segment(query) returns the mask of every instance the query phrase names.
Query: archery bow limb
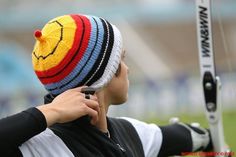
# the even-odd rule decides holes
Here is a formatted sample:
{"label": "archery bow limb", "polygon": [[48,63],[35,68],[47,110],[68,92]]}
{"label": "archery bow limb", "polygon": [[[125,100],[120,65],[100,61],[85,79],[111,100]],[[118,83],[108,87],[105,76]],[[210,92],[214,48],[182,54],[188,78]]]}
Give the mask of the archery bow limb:
{"label": "archery bow limb", "polygon": [[[196,0],[197,25],[198,48],[200,65],[201,79],[205,100],[205,109],[206,115],[209,125],[211,135],[214,149],[214,151],[220,154],[222,152],[228,152],[225,142],[224,138],[224,134],[222,120],[221,97],[221,84],[220,79],[217,75],[216,77],[215,68],[213,48],[213,44],[211,22],[211,4],[210,0]],[[223,155],[218,155],[221,156]]]}

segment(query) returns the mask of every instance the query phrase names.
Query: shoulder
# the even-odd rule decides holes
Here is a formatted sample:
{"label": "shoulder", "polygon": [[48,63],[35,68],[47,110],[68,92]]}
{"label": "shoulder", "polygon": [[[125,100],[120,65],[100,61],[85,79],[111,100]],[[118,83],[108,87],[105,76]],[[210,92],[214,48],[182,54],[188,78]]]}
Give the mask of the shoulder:
{"label": "shoulder", "polygon": [[22,153],[24,157],[41,156],[45,156],[56,157],[60,156],[67,157],[73,157],[73,156],[72,152],[68,149],[62,140],[49,129],[46,129],[46,130],[35,136],[30,139],[21,145],[19,148]]}
{"label": "shoulder", "polygon": [[160,128],[155,124],[151,124],[145,123],[147,122],[140,121],[136,119],[125,117],[120,117],[120,119],[125,120],[132,124],[132,125],[136,130],[142,143],[145,155],[147,157],[157,156],[160,150],[163,138],[163,136]]}

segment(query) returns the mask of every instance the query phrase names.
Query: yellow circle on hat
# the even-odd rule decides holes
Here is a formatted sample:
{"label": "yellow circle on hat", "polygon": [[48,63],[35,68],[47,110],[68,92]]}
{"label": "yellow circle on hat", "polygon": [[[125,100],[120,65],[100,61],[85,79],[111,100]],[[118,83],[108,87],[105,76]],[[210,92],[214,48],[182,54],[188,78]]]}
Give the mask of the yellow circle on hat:
{"label": "yellow circle on hat", "polygon": [[41,32],[43,36],[39,37],[36,37],[37,40],[34,47],[32,55],[32,60],[33,66],[35,71],[44,71],[56,66],[60,63],[71,48],[73,44],[76,30],[77,26],[74,20],[71,16],[67,15],[64,15],[51,20],[44,27]]}

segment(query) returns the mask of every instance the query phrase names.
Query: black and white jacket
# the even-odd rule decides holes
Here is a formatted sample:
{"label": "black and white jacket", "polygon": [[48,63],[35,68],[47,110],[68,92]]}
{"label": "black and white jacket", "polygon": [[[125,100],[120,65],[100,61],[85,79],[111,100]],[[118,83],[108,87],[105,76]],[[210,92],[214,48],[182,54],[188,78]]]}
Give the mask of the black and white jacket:
{"label": "black and white jacket", "polygon": [[[158,157],[174,155],[179,155],[183,152],[189,152],[199,148],[203,149],[201,144],[211,145],[205,142],[205,135],[202,141],[195,133],[194,135],[192,130],[181,125],[176,124],[165,126],[158,126],[154,124],[149,124],[130,118],[125,117],[121,118],[111,118],[107,117],[108,129],[110,134],[110,138],[91,124],[86,116],[72,122],[61,124],[56,124],[47,129],[46,119],[43,114],[36,108],[31,108],[17,114],[1,119],[0,120],[0,156],[3,157]],[[197,137],[195,141],[192,137]]]}
{"label": "black and white jacket", "polygon": [[0,121],[1,126],[0,133],[1,140],[0,141],[1,147],[0,149],[2,157],[47,157],[152,157],[157,156],[161,146],[162,140],[162,136],[160,128],[153,124],[147,124],[134,119],[126,118],[107,118],[108,123],[108,127],[110,134],[110,138],[88,122],[87,116],[72,122],[63,124],[56,124],[49,128],[46,128],[46,121],[42,113],[35,108],[31,108],[15,115],[5,118]]}

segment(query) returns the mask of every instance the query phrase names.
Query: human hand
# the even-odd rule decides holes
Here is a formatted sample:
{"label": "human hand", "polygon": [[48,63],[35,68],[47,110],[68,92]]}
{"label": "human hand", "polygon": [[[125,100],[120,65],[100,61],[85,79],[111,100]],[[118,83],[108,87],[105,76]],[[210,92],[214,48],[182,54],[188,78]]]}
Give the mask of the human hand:
{"label": "human hand", "polygon": [[96,123],[98,119],[98,115],[100,110],[98,101],[96,95],[90,95],[90,99],[86,99],[84,93],[81,93],[81,89],[85,87],[80,87],[72,89],[71,89],[64,92],[56,97],[51,103],[37,107],[44,115],[46,119],[48,127],[56,123],[64,123],[72,121],[88,114],[91,118],[91,123],[94,124]]}

